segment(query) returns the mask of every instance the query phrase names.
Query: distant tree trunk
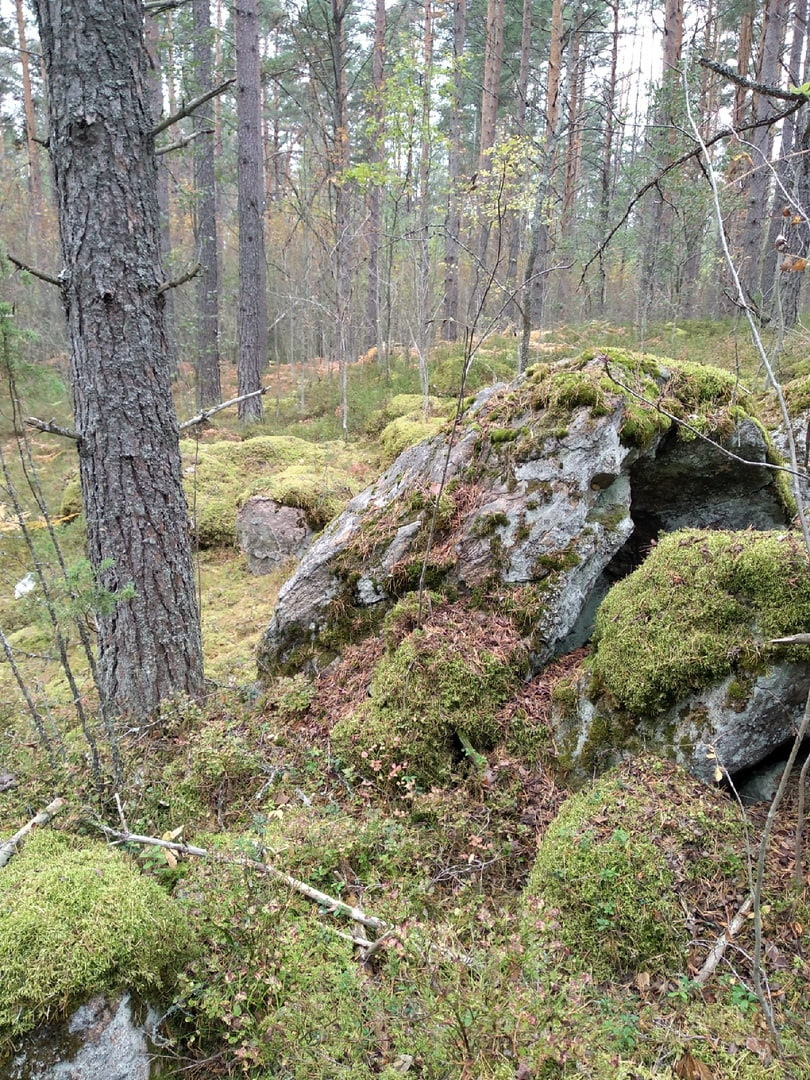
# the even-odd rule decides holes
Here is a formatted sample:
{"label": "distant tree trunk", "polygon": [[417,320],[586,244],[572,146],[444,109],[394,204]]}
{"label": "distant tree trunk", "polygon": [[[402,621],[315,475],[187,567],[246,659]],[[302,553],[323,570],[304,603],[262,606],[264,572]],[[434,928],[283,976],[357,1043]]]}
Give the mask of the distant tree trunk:
{"label": "distant tree trunk", "polygon": [[532,219],[530,241],[521,294],[522,325],[518,364],[518,372],[524,371],[528,363],[531,332],[534,321],[542,318],[545,295],[544,273],[549,249],[549,232],[545,205],[554,172],[560,107],[560,95],[563,43],[563,0],[553,0],[547,76],[544,143],[539,163],[540,180],[537,187]]}
{"label": "distant tree trunk", "polygon": [[153,125],[147,99],[148,60],[143,35],[143,9],[140,0],[118,0],[113,17],[108,0],[34,0],[49,85],[50,145],[58,200],[64,281],[63,295],[70,336],[73,397],[90,560],[101,584],[114,592],[132,583],[135,595],[118,601],[110,613],[98,612],[98,667],[101,692],[109,707],[139,719],[153,713],[163,700],[180,695],[201,696],[203,689],[201,642],[177,429],[165,359]]}
{"label": "distant tree trunk", "polygon": [[[154,17],[147,15],[145,21],[145,40],[150,63],[149,98],[152,117],[157,122],[163,113],[163,83],[159,47],[160,30]],[[171,266],[171,239],[168,173],[165,155],[158,159],[157,172],[157,199],[159,212],[161,255],[164,266]],[[177,357],[174,330],[174,290],[169,290],[165,293],[164,320],[166,347],[166,362],[172,379],[177,375]]]}
{"label": "distant tree trunk", "polygon": [[[263,222],[264,197],[259,44],[258,0],[236,0],[234,10],[237,71],[237,180],[239,255],[239,285],[237,341],[237,374],[239,395],[249,394],[260,389],[262,372],[267,362],[267,322],[266,269]],[[261,395],[255,395],[239,403],[238,414],[242,423],[257,422],[262,418]]]}
{"label": "distant tree trunk", "polygon": [[[368,195],[368,274],[366,316],[366,340],[369,345],[376,344],[378,362],[382,361],[384,348],[380,312],[381,289],[380,251],[383,185],[373,176]],[[385,129],[385,106],[383,96],[385,64],[385,45],[386,15],[385,0],[376,0],[372,60],[372,75],[373,111],[369,153],[369,160],[372,165],[381,166],[385,159],[384,137]]]}
{"label": "distant tree trunk", "polygon": [[345,23],[348,11],[349,0],[331,0],[332,21],[329,44],[333,79],[331,150],[333,182],[332,189],[335,238],[333,255],[336,307],[336,341],[341,393],[341,425],[344,438],[348,437],[348,397],[347,388],[348,366],[354,350],[351,306],[352,284],[352,259],[350,193],[343,174],[348,167],[350,159],[349,147],[348,77],[347,68]]}
{"label": "distant tree trunk", "polygon": [[444,243],[444,303],[442,325],[442,337],[449,341],[457,341],[459,329],[459,258],[461,227],[461,202],[459,189],[462,176],[462,153],[461,149],[463,82],[462,57],[464,52],[466,33],[466,0],[455,0],[453,8],[453,73],[449,125],[448,158],[448,188]]}
{"label": "distant tree trunk", "polygon": [[[758,297],[762,269],[761,262],[769,201],[768,194],[771,183],[770,163],[773,144],[773,133],[770,126],[762,126],[753,130],[750,135],[752,166],[746,197],[746,214],[743,226],[739,256],[739,273],[741,282],[747,296],[752,300]],[[782,49],[788,0],[769,0],[766,5],[757,72],[757,80],[768,85],[780,85],[782,81]],[[763,120],[776,111],[774,104],[767,95],[754,93],[754,119]]]}
{"label": "distant tree trunk", "polygon": [[[605,89],[603,124],[604,136],[602,144],[599,177],[599,241],[602,242],[607,235],[613,190],[614,155],[613,151],[616,119],[616,106],[620,19],[620,7],[619,0],[612,0],[611,8],[613,16],[611,35],[610,67]],[[599,258],[599,305],[603,315],[607,305],[607,275],[603,257]]]}
{"label": "distant tree trunk", "polygon": [[[504,14],[505,0],[488,0],[486,23],[486,45],[481,106],[481,124],[478,167],[482,182],[481,187],[484,192],[491,190],[491,186],[482,179],[492,168],[491,151],[495,144],[497,118],[500,99],[500,88],[503,59]],[[490,207],[485,204],[479,232],[477,248],[476,285],[473,291],[473,319],[487,298],[481,293],[482,283],[492,270],[488,265],[488,251],[493,222]]]}
{"label": "distant tree trunk", "polygon": [[[810,122],[807,105],[803,105],[796,122],[804,125],[798,147],[800,151],[795,169],[794,202],[802,211],[795,216],[799,219],[786,231],[789,252],[802,258],[810,258],[810,226],[807,215],[810,204]],[[798,320],[801,285],[807,270],[803,272],[795,271],[780,271],[781,279],[782,320],[784,328],[793,328]]]}
{"label": "distant tree trunk", "polygon": [[[203,409],[222,400],[220,373],[218,303],[219,284],[216,209],[216,187],[213,132],[196,138],[194,149],[195,231],[197,257],[202,269],[197,279],[197,343],[196,360],[197,382],[197,405]],[[193,0],[193,26],[194,88],[199,95],[213,88],[210,0]],[[213,125],[213,107],[202,107],[195,112],[195,130],[211,130]]]}
{"label": "distant tree trunk", "polygon": [[34,223],[33,234],[36,241],[39,233],[38,225],[41,218],[43,207],[42,182],[39,155],[39,148],[36,142],[36,120],[30,72],[29,56],[25,28],[25,19],[22,0],[16,0],[16,11],[21,68],[26,139],[28,158],[28,182],[31,205],[31,214]]}
{"label": "distant tree trunk", "polygon": [[[520,138],[525,137],[532,33],[532,0],[523,0],[519,67],[516,87],[515,132]],[[515,319],[519,316],[519,307],[517,303],[518,262],[521,236],[521,216],[515,209],[508,209],[505,219],[505,226],[508,239],[508,265],[506,278],[507,290],[511,299],[508,310],[510,318]]]}

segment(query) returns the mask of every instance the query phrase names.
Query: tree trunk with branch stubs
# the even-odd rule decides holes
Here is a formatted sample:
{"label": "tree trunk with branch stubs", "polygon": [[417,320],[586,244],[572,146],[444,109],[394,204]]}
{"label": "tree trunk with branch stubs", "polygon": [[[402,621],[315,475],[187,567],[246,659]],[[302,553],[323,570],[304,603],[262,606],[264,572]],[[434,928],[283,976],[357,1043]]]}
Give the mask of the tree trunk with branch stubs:
{"label": "tree trunk with branch stubs", "polygon": [[[238,335],[238,392],[240,396],[251,394],[261,387],[261,373],[267,364],[267,306],[263,216],[264,198],[258,0],[237,0],[234,10],[237,75],[237,101],[239,265]],[[260,421],[262,417],[261,397],[256,395],[239,402],[239,419],[244,423]]]}
{"label": "tree trunk with branch stubs", "polygon": [[203,688],[202,651],[176,420],[170,389],[165,346],[153,128],[148,102],[148,64],[143,33],[143,9],[138,0],[85,0],[80,6],[67,0],[36,0],[35,5],[49,86],[50,148],[57,192],[63,262],[63,298],[69,328],[74,409],[90,560],[103,587],[114,592],[132,584],[135,594],[98,615],[99,687],[108,704],[119,713],[141,718],[154,712],[162,700],[179,695],[201,696]]}

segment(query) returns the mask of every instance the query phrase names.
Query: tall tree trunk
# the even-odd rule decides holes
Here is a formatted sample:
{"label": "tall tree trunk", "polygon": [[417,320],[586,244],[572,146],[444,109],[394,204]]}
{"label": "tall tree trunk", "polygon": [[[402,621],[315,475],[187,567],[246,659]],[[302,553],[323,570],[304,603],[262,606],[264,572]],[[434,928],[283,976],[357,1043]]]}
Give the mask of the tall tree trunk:
{"label": "tall tree trunk", "polygon": [[[152,117],[156,122],[161,118],[163,109],[163,82],[159,46],[160,30],[154,17],[147,14],[145,20],[145,40],[150,63],[149,98]],[[161,256],[164,267],[171,266],[171,234],[170,219],[169,174],[165,155],[158,158],[157,171],[157,199],[159,212]],[[166,347],[166,362],[172,379],[177,375],[177,358],[174,328],[174,290],[169,290],[165,293],[164,320]]]}
{"label": "tall tree trunk", "polygon": [[[802,124],[803,128],[798,146],[799,152],[795,169],[794,204],[801,209],[786,232],[788,252],[803,258],[810,258],[810,226],[807,215],[810,204],[810,119],[807,105],[803,105],[796,119],[797,125]],[[779,285],[781,293],[782,323],[784,328],[793,328],[798,321],[800,292],[806,271],[781,271]],[[785,265],[790,265],[786,259]]]}
{"label": "tall tree trunk", "polygon": [[153,713],[164,699],[185,694],[199,697],[203,690],[201,642],[177,429],[165,359],[153,127],[147,97],[148,61],[143,34],[143,9],[139,0],[118,0],[113,17],[107,0],[84,0],[80,8],[69,0],[34,0],[49,84],[50,148],[58,200],[63,267],[63,295],[70,336],[73,397],[90,560],[101,584],[112,592],[134,585],[134,593],[98,615],[98,666],[101,692],[110,708],[139,718]]}
{"label": "tall tree trunk", "polygon": [[[505,0],[488,0],[486,23],[486,40],[481,107],[481,124],[478,167],[482,182],[482,192],[491,192],[492,183],[483,181],[492,168],[491,151],[495,144],[503,55],[504,16]],[[483,282],[490,276],[492,269],[488,265],[488,250],[493,221],[486,194],[485,197],[477,247],[476,285],[473,290],[472,304],[473,308],[472,318],[487,300],[481,291]]]}
{"label": "tall tree trunk", "polygon": [[[368,273],[366,315],[366,340],[369,345],[376,344],[378,362],[382,362],[384,348],[380,310],[381,288],[380,252],[383,186],[376,176],[372,178],[367,200],[368,212]],[[376,0],[372,60],[372,74],[373,112],[369,151],[369,160],[372,166],[380,167],[385,161],[385,107],[383,97],[385,70],[385,47],[386,15],[385,0]]]}
{"label": "tall tree trunk", "polygon": [[531,332],[534,321],[542,319],[545,296],[545,270],[550,246],[546,204],[555,168],[556,147],[560,114],[560,93],[563,45],[563,0],[553,0],[547,76],[544,143],[539,163],[540,180],[537,187],[533,212],[529,247],[521,295],[522,323],[518,365],[518,372],[525,370],[529,357]]}
{"label": "tall tree trunk", "polygon": [[238,417],[244,423],[261,421],[262,416],[261,396],[255,393],[261,386],[261,375],[267,360],[267,318],[266,273],[263,220],[264,199],[259,42],[258,0],[236,0],[234,11],[237,72],[237,180],[239,255],[239,276],[237,350],[238,395],[254,394],[238,404]]}
{"label": "tall tree trunk", "polygon": [[457,341],[459,330],[459,260],[461,225],[461,211],[460,186],[462,175],[462,152],[461,148],[462,122],[463,80],[462,58],[464,51],[466,35],[466,0],[454,0],[453,11],[453,75],[449,125],[448,156],[448,190],[444,237],[444,301],[442,325],[442,337],[449,341]]}
{"label": "tall tree trunk", "polygon": [[333,78],[331,150],[332,187],[335,236],[333,259],[335,287],[337,331],[336,343],[341,392],[341,425],[344,438],[348,437],[348,404],[347,385],[348,367],[353,351],[353,335],[351,306],[352,288],[352,250],[349,188],[343,175],[350,162],[349,141],[348,87],[345,25],[349,0],[331,0],[332,23],[330,37],[330,57]]}
{"label": "tall tree trunk", "polygon": [[[515,132],[521,140],[525,137],[532,33],[532,0],[523,0],[519,67],[516,88]],[[506,279],[507,291],[511,299],[508,309],[510,319],[517,319],[519,312],[519,306],[517,302],[518,263],[521,235],[521,215],[514,209],[508,209],[505,222],[508,239],[508,263]]]}
{"label": "tall tree trunk", "polygon": [[[769,204],[768,193],[771,181],[770,164],[773,141],[773,133],[770,127],[764,125],[752,131],[750,136],[752,164],[746,199],[746,211],[741,240],[738,269],[742,286],[750,299],[757,299],[761,278],[761,261],[765,232],[765,222]],[[768,0],[765,10],[757,70],[757,80],[768,85],[780,85],[782,81],[782,47],[784,39],[785,22],[789,0]],[[763,121],[777,110],[768,95],[754,93],[754,118]]]}
{"label": "tall tree trunk", "polygon": [[[599,173],[599,243],[607,236],[609,222],[610,208],[612,203],[614,158],[613,150],[616,125],[616,109],[618,61],[620,26],[620,7],[619,0],[612,0],[611,7],[613,17],[611,35],[610,67],[605,92],[603,128],[604,132]],[[607,305],[607,276],[604,258],[600,256],[598,269],[599,273],[599,305],[603,316]]]}
{"label": "tall tree trunk", "polygon": [[[197,348],[196,352],[197,404],[202,408],[218,403],[222,398],[220,374],[218,298],[219,287],[216,206],[216,187],[213,134],[213,107],[207,106],[197,110],[195,114],[196,131],[207,130],[212,133],[197,136],[194,146],[195,231],[197,256],[201,269],[197,279]],[[210,0],[193,0],[193,27],[194,87],[197,94],[204,93],[213,88]]]}
{"label": "tall tree trunk", "polygon": [[39,236],[43,204],[41,171],[39,157],[39,150],[36,140],[36,119],[30,71],[29,57],[25,27],[25,19],[22,0],[16,0],[16,11],[19,47],[22,75],[23,97],[26,139],[26,145],[28,156],[28,183],[33,227],[32,231],[35,243]]}

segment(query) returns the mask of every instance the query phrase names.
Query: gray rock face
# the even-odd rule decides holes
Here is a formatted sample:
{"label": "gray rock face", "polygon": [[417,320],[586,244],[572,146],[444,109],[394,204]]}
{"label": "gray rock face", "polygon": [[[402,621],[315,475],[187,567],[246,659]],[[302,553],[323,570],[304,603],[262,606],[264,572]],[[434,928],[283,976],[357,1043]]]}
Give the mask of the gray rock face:
{"label": "gray rock face", "polygon": [[718,765],[731,776],[752,769],[792,739],[801,721],[810,686],[810,665],[788,663],[771,667],[750,681],[745,696],[741,697],[738,676],[730,676],[685,697],[667,711],[650,718],[635,718],[631,732],[626,730],[626,719],[615,713],[604,698],[595,700],[589,696],[588,679],[581,682],[574,712],[557,706],[552,709],[552,723],[556,744],[564,750],[567,765],[584,779],[620,761],[624,756],[642,749],[676,761],[698,778],[711,783]]}
{"label": "gray rock face", "polygon": [[[134,1020],[131,1001],[128,993],[114,1003],[98,996],[82,1006],[62,1025],[54,1025],[27,1037],[25,1047],[11,1062],[8,1080],[122,1080],[149,1080],[151,1069],[151,1050],[144,1027]],[[151,1013],[146,1022],[154,1022],[155,1016]]]}
{"label": "gray rock face", "polygon": [[[675,433],[652,427],[647,443],[641,447],[625,437],[624,424],[629,400],[616,392],[598,409],[576,404],[563,421],[531,403],[531,382],[521,380],[483,393],[465,415],[450,448],[446,431],[404,452],[377,483],[353,499],[342,513],[317,537],[284,587],[259,649],[259,669],[264,677],[293,669],[318,653],[325,632],[337,618],[384,609],[418,584],[437,493],[445,480],[426,572],[427,584],[449,587],[462,596],[494,586],[501,589],[530,586],[543,596],[530,641],[535,669],[587,639],[594,610],[612,582],[636,565],[657,530],[707,522],[725,528],[784,526],[785,515],[771,471],[735,462],[701,439],[683,442]],[[763,434],[751,420],[738,421],[727,444],[736,455],[754,463],[764,462],[768,449]]]}
{"label": "gray rock face", "polygon": [[249,570],[256,575],[267,574],[281,564],[291,559],[300,557],[312,538],[312,531],[307,524],[304,512],[300,509],[284,506],[265,496],[253,496],[247,500],[237,514],[237,535],[240,548],[246,554]]}

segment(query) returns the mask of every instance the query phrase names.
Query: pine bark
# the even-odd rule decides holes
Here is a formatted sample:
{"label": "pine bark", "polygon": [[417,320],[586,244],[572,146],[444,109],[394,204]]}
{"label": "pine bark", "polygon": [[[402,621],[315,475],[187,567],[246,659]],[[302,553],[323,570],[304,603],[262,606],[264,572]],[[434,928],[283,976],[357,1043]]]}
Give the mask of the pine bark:
{"label": "pine bark", "polygon": [[462,58],[464,52],[466,36],[466,0],[454,0],[453,11],[453,75],[449,124],[448,155],[448,190],[444,237],[444,302],[442,324],[442,337],[449,341],[457,340],[459,333],[459,260],[461,229],[461,205],[460,186],[462,175],[462,151],[461,147],[463,83]]}
{"label": "pine bark", "polygon": [[[195,231],[197,257],[201,269],[197,279],[197,351],[196,358],[197,380],[197,404],[201,409],[218,403],[222,398],[220,372],[218,296],[219,288],[216,206],[216,184],[213,134],[199,135],[194,144]],[[213,89],[212,50],[209,0],[194,0],[192,7],[194,31],[193,45],[195,93],[200,94]],[[213,130],[213,105],[209,103],[195,112],[195,130]]]}
{"label": "pine bark", "polygon": [[202,654],[178,436],[165,355],[153,125],[148,103],[148,62],[143,33],[143,12],[140,0],[119,0],[113,11],[106,0],[34,0],[49,86],[50,146],[58,202],[63,268],[63,296],[69,331],[74,412],[90,560],[102,585],[113,592],[131,584],[136,593],[98,616],[98,666],[101,691],[110,708],[138,718],[152,714],[163,700],[179,695],[201,696],[203,688]]}
{"label": "pine bark", "polygon": [[264,199],[259,42],[258,0],[237,0],[234,10],[237,71],[237,186],[239,249],[239,282],[237,344],[238,395],[255,394],[239,402],[238,417],[244,423],[260,421],[262,416],[261,396],[254,393],[261,387],[261,373],[267,363],[267,322],[266,273],[263,220]]}

